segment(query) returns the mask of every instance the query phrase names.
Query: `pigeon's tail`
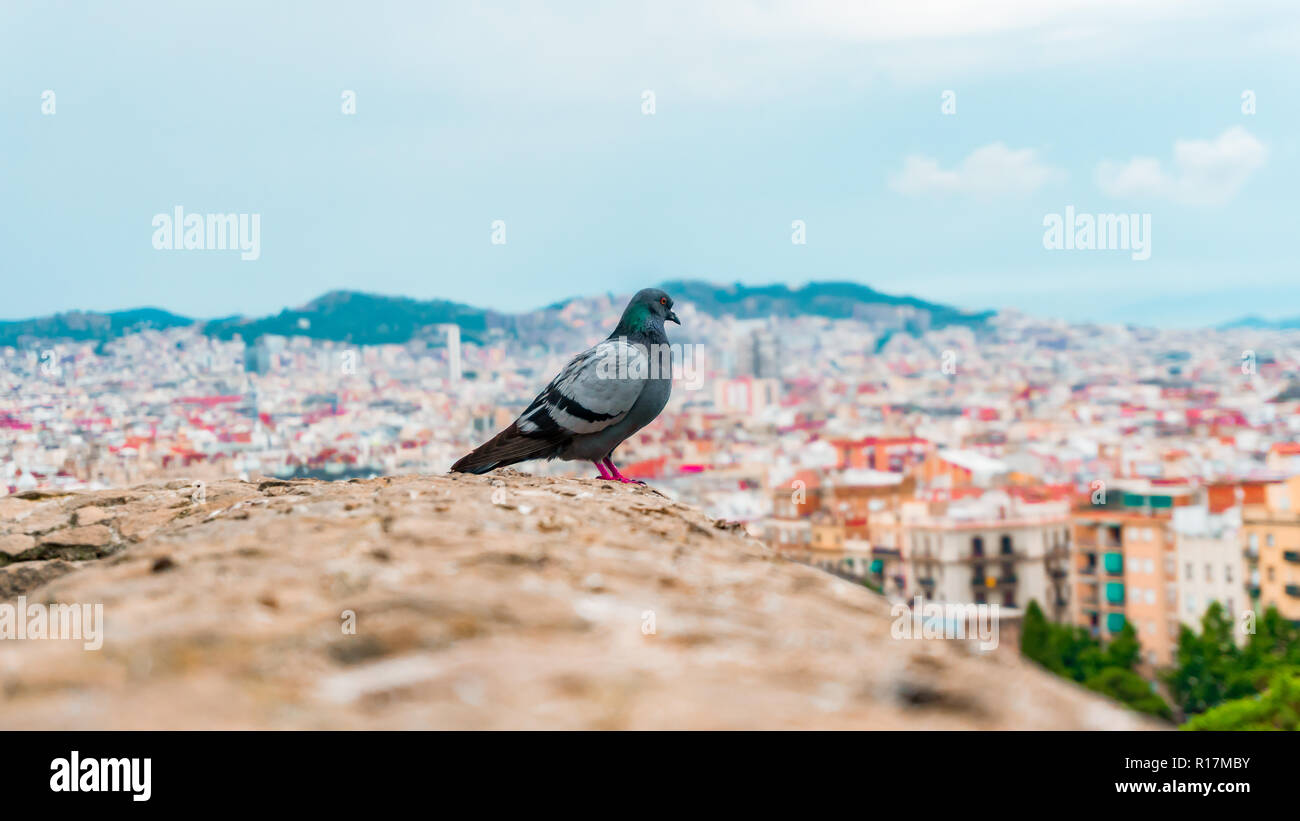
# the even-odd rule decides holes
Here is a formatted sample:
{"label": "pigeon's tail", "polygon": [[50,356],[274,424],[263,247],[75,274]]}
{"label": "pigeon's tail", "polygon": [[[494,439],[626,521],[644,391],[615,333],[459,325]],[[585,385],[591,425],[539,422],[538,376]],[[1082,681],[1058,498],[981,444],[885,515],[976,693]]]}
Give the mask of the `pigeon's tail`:
{"label": "pigeon's tail", "polygon": [[556,457],[568,440],[549,437],[530,437],[521,433],[516,424],[511,425],[452,465],[451,472],[482,474],[498,468],[533,459]]}

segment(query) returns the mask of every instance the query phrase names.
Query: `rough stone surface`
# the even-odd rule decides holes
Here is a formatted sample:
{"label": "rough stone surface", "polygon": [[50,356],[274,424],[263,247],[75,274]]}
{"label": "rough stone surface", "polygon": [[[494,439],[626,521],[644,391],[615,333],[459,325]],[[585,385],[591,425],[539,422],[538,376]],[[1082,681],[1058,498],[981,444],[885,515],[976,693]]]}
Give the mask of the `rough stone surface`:
{"label": "rough stone surface", "polygon": [[33,537],[20,533],[12,533],[0,537],[0,563],[19,556],[35,547],[37,541]]}
{"label": "rough stone surface", "polygon": [[[649,489],[590,480],[546,479],[504,471],[492,476],[406,477],[344,482],[211,482],[199,504],[184,483],[64,496],[0,499],[0,541],[40,523],[38,544],[81,544],[105,557],[78,561],[12,561],[0,570],[0,600],[25,595],[29,602],[102,603],[106,622],[102,650],[87,652],[79,641],[0,641],[0,728],[576,728],[1128,729],[1152,726],[1137,715],[1002,652],[975,656],[964,642],[893,640],[888,603],[860,586],[778,558],[742,534]],[[94,525],[73,525],[74,513],[94,507]]]}

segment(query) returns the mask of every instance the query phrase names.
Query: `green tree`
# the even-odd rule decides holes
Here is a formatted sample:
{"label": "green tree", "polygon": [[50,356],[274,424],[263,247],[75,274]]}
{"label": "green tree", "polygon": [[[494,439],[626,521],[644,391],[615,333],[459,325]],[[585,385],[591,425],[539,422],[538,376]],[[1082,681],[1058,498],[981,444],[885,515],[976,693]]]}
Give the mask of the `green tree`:
{"label": "green tree", "polygon": [[1270,606],[1256,619],[1255,630],[1250,636],[1241,654],[1242,666],[1248,669],[1274,669],[1282,665],[1300,665],[1300,630],[1282,617],[1274,606]]}
{"label": "green tree", "polygon": [[1188,715],[1202,712],[1236,695],[1243,695],[1239,690],[1242,680],[1241,655],[1232,638],[1232,624],[1225,616],[1219,602],[1213,602],[1203,616],[1200,636],[1184,625],[1180,630],[1175,668],[1164,676],[1178,705]]}
{"label": "green tree", "polygon": [[1263,694],[1225,702],[1193,718],[1181,727],[1187,730],[1300,730],[1300,672],[1279,670],[1274,675],[1268,688]]}
{"label": "green tree", "polygon": [[1172,709],[1152,688],[1152,684],[1130,670],[1117,666],[1109,666],[1089,677],[1084,684],[1087,688],[1103,694],[1126,705],[1131,709],[1167,720],[1172,719]]}
{"label": "green tree", "polygon": [[1105,666],[1132,671],[1140,661],[1141,648],[1136,631],[1131,622],[1126,621],[1120,633],[1111,639],[1105,650],[1104,659]]}
{"label": "green tree", "polygon": [[1052,646],[1052,626],[1047,621],[1036,600],[1031,599],[1026,609],[1022,624],[1021,637],[1021,651],[1024,656],[1050,669],[1053,669]]}
{"label": "green tree", "polygon": [[1066,625],[1056,625],[1052,644],[1054,656],[1058,661],[1058,666],[1053,669],[1060,674],[1081,683],[1104,667],[1105,658],[1099,642],[1091,637],[1084,628]]}

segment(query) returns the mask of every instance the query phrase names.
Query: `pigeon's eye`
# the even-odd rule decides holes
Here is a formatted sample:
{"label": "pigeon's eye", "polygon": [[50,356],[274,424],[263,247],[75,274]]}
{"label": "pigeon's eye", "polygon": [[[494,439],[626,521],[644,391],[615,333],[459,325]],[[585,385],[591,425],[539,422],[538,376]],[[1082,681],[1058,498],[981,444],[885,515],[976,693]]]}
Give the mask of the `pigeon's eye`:
{"label": "pigeon's eye", "polygon": [[660,302],[660,304],[665,306],[669,303],[667,297],[661,297]]}

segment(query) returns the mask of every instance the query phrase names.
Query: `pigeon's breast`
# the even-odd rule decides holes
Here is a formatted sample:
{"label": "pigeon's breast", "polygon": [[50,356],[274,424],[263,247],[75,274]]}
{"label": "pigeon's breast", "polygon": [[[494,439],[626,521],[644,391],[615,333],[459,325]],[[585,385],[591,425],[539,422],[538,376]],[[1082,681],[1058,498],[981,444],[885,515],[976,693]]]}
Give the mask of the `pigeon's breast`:
{"label": "pigeon's breast", "polygon": [[665,379],[649,379],[640,395],[629,412],[626,420],[630,429],[624,434],[625,438],[651,422],[656,418],[666,405],[670,397],[672,384],[671,378]]}

